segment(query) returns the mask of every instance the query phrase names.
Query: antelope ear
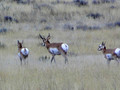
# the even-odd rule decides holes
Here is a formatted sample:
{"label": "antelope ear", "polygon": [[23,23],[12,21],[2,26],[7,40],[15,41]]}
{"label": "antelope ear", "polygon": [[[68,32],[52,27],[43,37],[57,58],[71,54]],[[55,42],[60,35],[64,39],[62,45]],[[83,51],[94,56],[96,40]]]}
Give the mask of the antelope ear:
{"label": "antelope ear", "polygon": [[48,40],[49,40],[51,36],[50,37],[50,33],[49,32],[47,39]]}

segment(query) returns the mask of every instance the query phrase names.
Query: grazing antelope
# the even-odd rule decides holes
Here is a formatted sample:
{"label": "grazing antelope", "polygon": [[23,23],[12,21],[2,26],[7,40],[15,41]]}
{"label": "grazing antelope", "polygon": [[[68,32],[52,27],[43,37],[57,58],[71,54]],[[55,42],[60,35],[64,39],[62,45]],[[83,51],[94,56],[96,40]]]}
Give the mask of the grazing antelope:
{"label": "grazing antelope", "polygon": [[120,52],[120,48],[112,49],[106,49],[105,43],[103,41],[102,44],[99,45],[98,50],[98,51],[102,51],[105,56],[105,57],[107,60],[108,65],[109,65],[111,60],[116,60],[119,65]]}
{"label": "grazing antelope", "polygon": [[45,38],[39,34],[40,37],[43,41],[43,46],[47,46],[46,47],[50,54],[52,54],[51,62],[52,64],[53,59],[55,63],[55,55],[62,55],[65,59],[65,65],[68,61],[67,54],[67,52],[69,48],[69,46],[65,43],[50,43],[49,39],[50,41],[50,34],[46,37],[48,38]]}
{"label": "grazing antelope", "polygon": [[18,55],[20,59],[21,63],[22,66],[22,61],[23,59],[25,63],[25,59],[28,57],[29,53],[29,50],[21,45],[23,44],[23,39],[22,42],[19,42],[19,40],[17,41],[18,49]]}

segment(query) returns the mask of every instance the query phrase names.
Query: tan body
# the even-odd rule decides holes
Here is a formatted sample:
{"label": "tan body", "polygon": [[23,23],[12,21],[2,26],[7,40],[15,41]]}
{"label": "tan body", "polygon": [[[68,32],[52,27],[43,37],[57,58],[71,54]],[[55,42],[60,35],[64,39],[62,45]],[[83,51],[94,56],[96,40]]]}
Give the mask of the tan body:
{"label": "tan body", "polygon": [[44,38],[40,35],[39,34],[40,37],[43,41],[44,47],[45,45],[47,49],[50,54],[52,54],[52,57],[51,62],[54,60],[55,63],[55,57],[54,59],[55,55],[62,55],[65,59],[65,63],[68,62],[67,55],[67,51],[69,47],[67,44],[63,43],[50,43],[49,41],[50,37],[50,33],[46,39]]}
{"label": "tan body", "polygon": [[23,42],[23,40],[21,44],[18,40],[18,55],[20,59],[21,63],[22,66],[22,60],[23,60],[26,61],[24,60],[28,57],[29,53],[29,50],[26,48],[22,46]]}
{"label": "tan body", "polygon": [[[49,52],[49,53],[53,54],[49,51],[50,48],[56,48],[61,52],[63,52],[66,56],[67,52],[66,53],[63,49],[62,51],[61,45],[64,43],[49,43],[51,44],[46,44],[46,48],[47,48]],[[60,54],[62,53],[58,54],[56,55],[62,55]]]}
{"label": "tan body", "polygon": [[117,49],[106,49],[105,43],[103,41],[102,44],[99,45],[98,51],[102,51],[102,52],[105,56],[105,57],[107,60],[108,66],[111,60],[116,60],[118,63],[119,65],[119,59],[118,61],[119,57],[115,51]]}
{"label": "tan body", "polygon": [[103,54],[108,54],[109,53],[114,54],[115,49],[105,49],[104,51],[103,49]]}
{"label": "tan body", "polygon": [[117,49],[103,49],[103,54],[112,54],[112,55],[117,57],[116,53],[115,55],[115,50]]}

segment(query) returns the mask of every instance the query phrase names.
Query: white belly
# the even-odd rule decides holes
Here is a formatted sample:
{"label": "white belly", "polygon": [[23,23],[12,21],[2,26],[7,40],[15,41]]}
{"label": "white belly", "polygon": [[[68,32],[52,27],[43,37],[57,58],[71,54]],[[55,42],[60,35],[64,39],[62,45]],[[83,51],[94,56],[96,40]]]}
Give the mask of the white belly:
{"label": "white belly", "polygon": [[50,53],[57,55],[60,54],[59,50],[56,48],[51,48],[49,49]]}
{"label": "white belly", "polygon": [[113,60],[112,54],[106,54],[105,56],[107,60]]}
{"label": "white belly", "polygon": [[116,53],[119,58],[120,56],[120,48],[117,48],[115,51],[115,55]]}

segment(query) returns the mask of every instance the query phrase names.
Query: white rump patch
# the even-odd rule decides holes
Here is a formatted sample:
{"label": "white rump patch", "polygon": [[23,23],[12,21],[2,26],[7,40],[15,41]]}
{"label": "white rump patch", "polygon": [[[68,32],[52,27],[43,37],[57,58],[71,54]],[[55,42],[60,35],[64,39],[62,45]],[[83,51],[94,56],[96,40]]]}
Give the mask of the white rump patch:
{"label": "white rump patch", "polygon": [[61,46],[64,51],[67,52],[69,48],[69,46],[65,43],[64,42]]}
{"label": "white rump patch", "polygon": [[112,54],[106,54],[105,56],[107,60],[113,60]]}
{"label": "white rump patch", "polygon": [[56,48],[50,48],[49,50],[52,54],[56,54],[54,55],[60,54],[59,50]]}
{"label": "white rump patch", "polygon": [[27,48],[23,48],[22,47],[21,52],[23,55],[28,55],[29,54],[29,50]]}
{"label": "white rump patch", "polygon": [[120,56],[120,48],[116,48],[118,49],[115,49],[115,55],[116,53],[119,58]]}

